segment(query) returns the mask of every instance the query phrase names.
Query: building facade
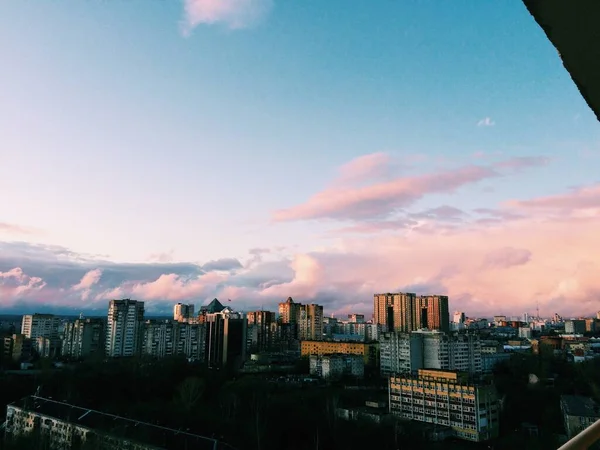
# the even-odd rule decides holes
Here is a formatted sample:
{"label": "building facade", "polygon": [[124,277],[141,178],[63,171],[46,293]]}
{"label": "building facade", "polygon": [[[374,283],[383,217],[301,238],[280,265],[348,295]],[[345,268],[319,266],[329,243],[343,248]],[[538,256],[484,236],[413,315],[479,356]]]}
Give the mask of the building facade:
{"label": "building facade", "polygon": [[205,356],[206,336],[206,324],[179,322],[172,320],[147,320],[144,325],[144,333],[142,351],[144,355],[156,358],[162,358],[172,356],[184,356],[189,359],[195,361],[204,361]]}
{"label": "building facade", "polygon": [[321,356],[326,355],[343,354],[360,355],[363,359],[365,364],[377,366],[379,362],[378,357],[378,343],[347,342],[324,341],[301,341],[301,356],[306,357],[313,355]]}
{"label": "building facade", "polygon": [[413,293],[386,293],[374,295],[374,323],[381,325],[384,331],[409,332],[421,329],[440,330],[446,332],[450,331],[450,324],[448,300],[448,296],[436,295],[417,296]]}
{"label": "building facade", "polygon": [[401,418],[449,427],[457,438],[477,442],[485,441],[496,438],[499,432],[499,403],[497,394],[492,385],[477,385],[469,383],[468,378],[465,374],[455,372],[419,369],[417,376],[407,375],[397,376],[389,378],[389,403],[390,413],[394,414]]}
{"label": "building facade", "polygon": [[186,321],[190,319],[194,318],[194,311],[195,309],[193,304],[186,304],[178,303],[174,305],[173,316],[174,320],[179,322]]}
{"label": "building facade", "polygon": [[325,379],[336,379],[345,376],[360,378],[364,378],[364,372],[365,362],[361,355],[343,354],[335,355],[311,355],[309,359],[310,374]]}
{"label": "building facade", "polygon": [[232,312],[226,308],[219,313],[209,314],[206,315],[206,360],[209,368],[231,367],[235,369],[241,367],[246,355],[247,337],[247,319],[242,313]]}
{"label": "building facade", "polygon": [[129,357],[141,355],[143,340],[144,312],[144,302],[127,299],[121,300],[110,300],[109,305],[106,329],[106,356],[111,357]]}
{"label": "building facade", "polygon": [[380,370],[382,375],[387,376],[394,374],[414,373],[420,369],[434,369],[463,371],[472,374],[481,373],[483,369],[482,363],[481,342],[477,334],[465,334],[451,335],[437,331],[422,331],[408,333],[384,333],[380,340]]}
{"label": "building facade", "polygon": [[63,331],[62,342],[62,355],[77,359],[87,357],[93,355],[104,355],[105,347],[105,320],[97,318],[81,318],[71,322],[66,323]]}
{"label": "building facade", "polygon": [[272,326],[276,323],[275,313],[268,311],[260,311],[247,312],[247,333],[249,345],[249,350],[252,352],[261,352],[272,348],[273,342],[273,333],[276,329]]}

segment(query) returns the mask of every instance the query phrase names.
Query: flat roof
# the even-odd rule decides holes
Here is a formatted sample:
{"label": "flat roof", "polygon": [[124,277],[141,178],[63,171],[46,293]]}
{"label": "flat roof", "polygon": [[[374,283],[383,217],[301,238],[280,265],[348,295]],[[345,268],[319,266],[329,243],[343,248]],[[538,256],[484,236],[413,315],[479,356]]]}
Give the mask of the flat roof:
{"label": "flat roof", "polygon": [[[214,449],[216,440],[214,439],[152,424],[81,407],[45,398],[34,396],[29,396],[8,405],[24,410],[87,428],[101,435],[104,434],[134,441],[163,449],[173,449],[192,448],[200,450],[207,449]],[[218,443],[218,448],[224,449],[230,447],[223,443]]]}
{"label": "flat roof", "polygon": [[600,418],[600,408],[594,400],[588,397],[576,395],[561,395],[561,402],[563,406],[563,409],[567,415],[583,417],[595,417]]}

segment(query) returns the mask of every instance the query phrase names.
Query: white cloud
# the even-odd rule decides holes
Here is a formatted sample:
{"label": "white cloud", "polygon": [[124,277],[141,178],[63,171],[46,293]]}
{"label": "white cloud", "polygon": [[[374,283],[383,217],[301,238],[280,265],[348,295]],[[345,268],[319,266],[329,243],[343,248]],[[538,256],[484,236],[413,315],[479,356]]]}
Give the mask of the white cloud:
{"label": "white cloud", "polygon": [[240,29],[252,27],[258,23],[270,10],[272,6],[272,0],[184,0],[184,11],[185,17],[183,25],[183,33],[188,34],[192,29],[201,24],[221,24],[231,29]]}
{"label": "white cloud", "polygon": [[482,126],[488,127],[489,126],[494,126],[495,124],[495,123],[490,117],[486,117],[482,119],[477,123],[477,126],[481,127]]}

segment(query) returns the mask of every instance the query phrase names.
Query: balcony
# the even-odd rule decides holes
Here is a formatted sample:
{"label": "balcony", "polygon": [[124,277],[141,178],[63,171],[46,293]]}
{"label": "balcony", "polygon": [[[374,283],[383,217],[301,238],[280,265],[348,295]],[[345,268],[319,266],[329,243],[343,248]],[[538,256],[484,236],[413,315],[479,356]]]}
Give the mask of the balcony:
{"label": "balcony", "polygon": [[585,450],[589,449],[592,445],[600,440],[600,419],[593,424],[572,438],[557,450]]}

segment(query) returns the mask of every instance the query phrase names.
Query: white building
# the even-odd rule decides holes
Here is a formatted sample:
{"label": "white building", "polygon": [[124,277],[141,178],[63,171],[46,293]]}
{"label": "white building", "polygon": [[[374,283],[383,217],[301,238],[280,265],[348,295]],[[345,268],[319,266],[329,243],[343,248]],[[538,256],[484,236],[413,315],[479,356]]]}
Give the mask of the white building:
{"label": "white building", "polygon": [[106,355],[109,357],[127,357],[139,355],[141,352],[143,336],[144,312],[144,302],[127,299],[121,300],[110,300],[109,305],[106,333]]}
{"label": "white building", "polygon": [[519,327],[519,338],[530,339],[531,339],[532,335],[532,329],[529,327]]}
{"label": "white building", "polygon": [[24,315],[22,319],[22,329],[21,333],[30,339],[34,340],[41,336],[52,340],[60,338],[59,337],[60,318],[51,314],[35,314],[31,315]]}
{"label": "white building", "polygon": [[345,375],[360,378],[364,378],[364,359],[361,355],[343,354],[336,354],[334,355],[311,355],[309,360],[310,364],[310,375],[317,376],[326,379],[332,379],[339,378]]}
{"label": "white building", "polygon": [[404,333],[384,333],[380,340],[380,370],[382,375],[389,375],[397,373],[413,373],[420,369],[458,370],[470,373],[478,373],[482,372],[481,343],[479,336],[472,334],[449,335],[439,331],[422,330],[408,334]]}
{"label": "white building", "polygon": [[206,324],[193,324],[185,322],[180,322],[168,320],[147,320],[144,325],[144,334],[142,352],[143,354],[157,358],[161,358],[169,356],[180,355],[193,360],[204,360],[206,340]]}

